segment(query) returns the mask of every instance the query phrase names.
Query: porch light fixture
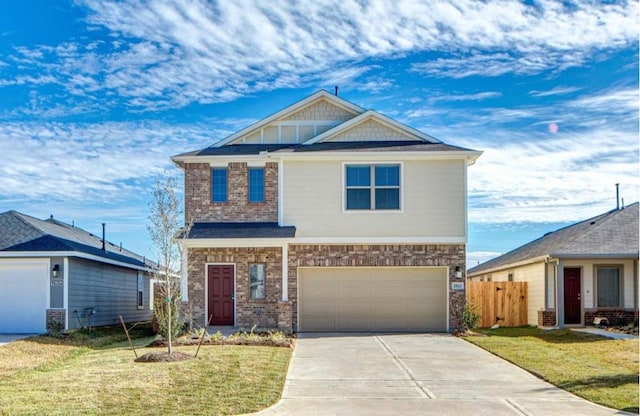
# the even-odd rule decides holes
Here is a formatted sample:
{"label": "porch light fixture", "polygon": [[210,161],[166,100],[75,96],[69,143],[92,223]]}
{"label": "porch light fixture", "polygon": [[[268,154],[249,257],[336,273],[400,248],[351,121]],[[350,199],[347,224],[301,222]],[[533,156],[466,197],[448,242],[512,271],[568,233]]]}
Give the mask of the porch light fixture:
{"label": "porch light fixture", "polygon": [[462,271],[460,266],[456,266],[455,268],[454,277],[457,278],[462,278]]}
{"label": "porch light fixture", "polygon": [[52,271],[52,275],[54,278],[58,276],[58,271],[59,273],[60,268],[59,264],[55,264],[53,267]]}

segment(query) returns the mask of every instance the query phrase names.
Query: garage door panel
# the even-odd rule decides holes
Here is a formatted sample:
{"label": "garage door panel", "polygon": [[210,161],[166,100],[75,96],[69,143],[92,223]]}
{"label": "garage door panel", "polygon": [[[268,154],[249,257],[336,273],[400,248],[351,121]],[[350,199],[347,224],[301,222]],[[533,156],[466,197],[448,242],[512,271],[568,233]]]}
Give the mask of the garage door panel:
{"label": "garage door panel", "polygon": [[447,300],[445,268],[299,268],[299,330],[304,331],[446,331],[446,310]]}
{"label": "garage door panel", "polygon": [[38,261],[2,261],[0,265],[0,333],[41,333],[45,331],[46,311],[48,300],[48,262]]}

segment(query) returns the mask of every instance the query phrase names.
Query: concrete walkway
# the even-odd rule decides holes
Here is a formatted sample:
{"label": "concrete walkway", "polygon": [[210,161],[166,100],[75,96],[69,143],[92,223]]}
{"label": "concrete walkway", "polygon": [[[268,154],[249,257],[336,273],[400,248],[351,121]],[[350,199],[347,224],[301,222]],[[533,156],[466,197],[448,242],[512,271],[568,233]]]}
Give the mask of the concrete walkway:
{"label": "concrete walkway", "polygon": [[301,334],[293,354],[281,400],[271,408],[261,411],[258,415],[414,415],[419,414],[442,415],[555,415],[588,416],[626,414],[590,403],[544,382],[523,370],[463,340],[449,335],[417,334],[386,335],[376,334]]}
{"label": "concrete walkway", "polygon": [[589,327],[577,328],[571,328],[571,330],[579,332],[583,332],[601,336],[614,339],[637,340],[639,339],[638,335],[627,334],[608,331],[600,328],[588,326]]}
{"label": "concrete walkway", "polygon": [[0,346],[5,345],[16,340],[27,338],[36,335],[34,334],[0,334]]}

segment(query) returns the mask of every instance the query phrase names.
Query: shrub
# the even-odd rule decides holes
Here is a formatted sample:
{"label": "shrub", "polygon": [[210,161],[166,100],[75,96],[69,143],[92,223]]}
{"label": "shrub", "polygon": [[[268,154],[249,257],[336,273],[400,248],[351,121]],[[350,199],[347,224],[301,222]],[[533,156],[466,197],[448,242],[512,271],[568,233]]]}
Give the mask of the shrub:
{"label": "shrub", "polygon": [[464,307],[462,313],[462,325],[465,330],[469,330],[477,328],[479,324],[481,317],[480,313],[477,310],[476,306],[472,302],[467,302]]}
{"label": "shrub", "polygon": [[168,339],[168,316],[169,308],[171,308],[171,317],[172,339],[178,336],[183,332],[184,324],[181,318],[179,309],[180,309],[176,301],[172,302],[166,302],[165,299],[157,299],[154,303],[154,317],[158,328],[157,332],[165,339]]}

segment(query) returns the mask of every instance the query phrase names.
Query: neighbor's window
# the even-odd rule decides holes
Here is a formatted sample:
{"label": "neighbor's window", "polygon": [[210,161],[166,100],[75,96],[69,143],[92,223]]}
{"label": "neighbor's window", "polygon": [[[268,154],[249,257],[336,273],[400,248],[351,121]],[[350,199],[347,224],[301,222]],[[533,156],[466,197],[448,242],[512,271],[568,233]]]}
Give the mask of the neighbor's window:
{"label": "neighbor's window", "polygon": [[138,310],[143,308],[144,298],[144,278],[142,272],[138,272],[137,277],[137,306]]}
{"label": "neighbor's window", "polygon": [[597,290],[597,307],[621,307],[621,285],[622,267],[601,266],[596,268]]}
{"label": "neighbor's window", "polygon": [[264,202],[264,179],[265,175],[264,168],[249,168],[249,202],[253,202],[257,203]]}
{"label": "neighbor's window", "polygon": [[227,168],[215,168],[211,170],[211,196],[212,202],[216,202],[221,203],[227,202]]}
{"label": "neighbor's window", "polygon": [[250,264],[249,267],[249,294],[251,299],[264,299],[266,295],[265,286],[265,264]]}
{"label": "neighbor's window", "polygon": [[400,165],[396,164],[382,164],[380,165],[346,165],[346,210],[400,210]]}
{"label": "neighbor's window", "polygon": [[513,282],[514,278],[514,274],[513,272],[509,272],[508,275],[508,280],[509,282]]}

